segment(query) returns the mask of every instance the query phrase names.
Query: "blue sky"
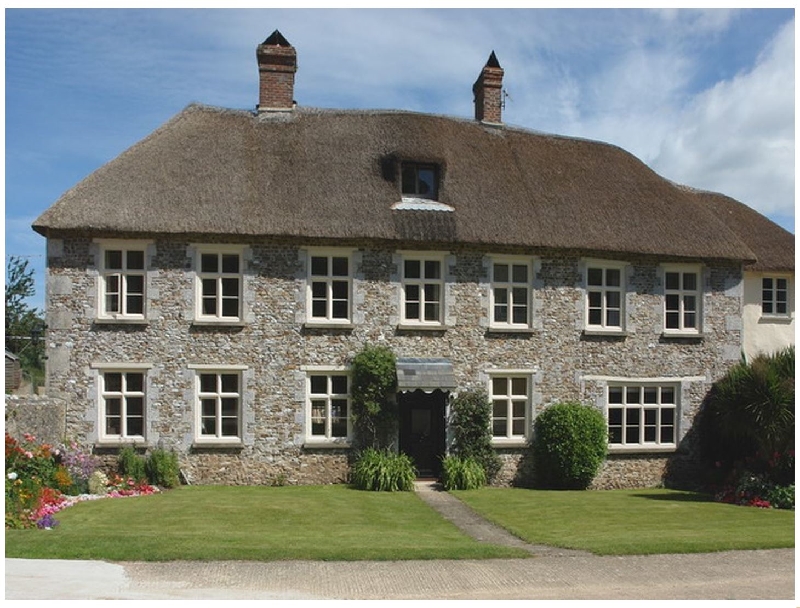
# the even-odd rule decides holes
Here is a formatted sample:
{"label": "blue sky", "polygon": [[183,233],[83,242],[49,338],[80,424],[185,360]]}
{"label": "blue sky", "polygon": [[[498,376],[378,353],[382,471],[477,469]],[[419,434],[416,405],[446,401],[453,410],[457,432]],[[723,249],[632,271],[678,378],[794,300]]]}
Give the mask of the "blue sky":
{"label": "blue sky", "polygon": [[504,69],[507,100],[503,122],[535,130],[610,142],[632,152],[659,173],[675,182],[732,195],[794,232],[794,10],[759,10],[411,9],[205,9],[75,10],[5,9],[6,255],[28,256],[36,272],[38,295],[31,304],[42,307],[45,240],[30,229],[31,222],[65,191],[158,127],[192,101],[246,110],[256,107],[258,88],[255,47],[278,28],[298,52],[295,98],[300,105],[333,108],[394,108],[472,118],[472,84],[493,49]]}

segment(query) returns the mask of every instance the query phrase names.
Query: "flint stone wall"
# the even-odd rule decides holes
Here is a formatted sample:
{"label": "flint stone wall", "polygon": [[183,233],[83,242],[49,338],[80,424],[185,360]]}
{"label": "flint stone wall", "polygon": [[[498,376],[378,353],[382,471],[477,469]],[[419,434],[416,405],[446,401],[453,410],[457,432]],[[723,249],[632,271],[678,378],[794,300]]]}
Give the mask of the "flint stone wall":
{"label": "flint stone wall", "polygon": [[[365,344],[386,344],[399,357],[437,357],[451,360],[459,391],[488,388],[492,370],[522,370],[531,377],[530,423],[541,408],[558,401],[577,399],[603,409],[604,390],[609,378],[667,378],[680,380],[679,455],[690,460],[696,455],[689,431],[704,396],[713,381],[722,376],[741,353],[741,268],[735,264],[703,266],[703,337],[677,340],[662,336],[662,263],[673,261],[643,257],[627,258],[625,306],[626,332],[625,336],[595,336],[584,333],[583,254],[573,251],[538,251],[533,258],[533,328],[525,333],[496,332],[489,328],[489,271],[492,253],[521,255],[524,251],[467,251],[456,248],[446,253],[444,327],[436,332],[400,329],[400,251],[415,249],[411,243],[390,249],[366,243],[352,243],[354,324],[348,329],[313,328],[305,325],[307,251],[293,242],[282,240],[243,240],[243,325],[231,327],[194,324],[193,241],[153,236],[147,248],[147,322],[142,324],[106,324],[97,322],[99,245],[88,237],[73,236],[48,241],[47,302],[47,394],[67,402],[66,433],[90,446],[100,446],[97,378],[104,364],[147,364],[146,446],[176,450],[186,476],[194,483],[269,484],[281,479],[289,483],[336,483],[346,478],[347,450],[310,448],[306,443],[305,369],[310,366],[346,366]],[[242,446],[235,450],[195,446],[194,374],[189,365],[243,365]],[[612,457],[595,482],[598,487],[657,484],[665,455],[643,455]],[[524,445],[500,450],[505,464],[498,483],[507,484],[525,482]]]}

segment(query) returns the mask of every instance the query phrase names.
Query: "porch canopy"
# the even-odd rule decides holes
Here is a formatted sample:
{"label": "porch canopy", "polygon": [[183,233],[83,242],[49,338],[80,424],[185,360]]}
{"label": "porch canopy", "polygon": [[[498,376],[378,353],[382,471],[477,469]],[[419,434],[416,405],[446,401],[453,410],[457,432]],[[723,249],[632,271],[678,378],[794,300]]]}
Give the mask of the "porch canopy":
{"label": "porch canopy", "polygon": [[397,392],[412,392],[416,390],[421,390],[428,393],[438,390],[445,391],[455,389],[456,385],[452,364],[448,359],[438,358],[397,358],[396,362],[397,378]]}

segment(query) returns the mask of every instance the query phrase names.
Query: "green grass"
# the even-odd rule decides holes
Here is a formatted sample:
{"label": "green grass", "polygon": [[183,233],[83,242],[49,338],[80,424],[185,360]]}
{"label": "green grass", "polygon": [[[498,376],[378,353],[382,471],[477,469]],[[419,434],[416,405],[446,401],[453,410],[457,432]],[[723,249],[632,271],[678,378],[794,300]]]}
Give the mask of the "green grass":
{"label": "green grass", "polygon": [[194,486],[178,488],[157,495],[120,499],[107,499],[81,503],[56,514],[60,524],[52,530],[6,530],[6,558],[96,559],[118,561],[220,560],[381,560],[528,557],[526,552],[479,543],[466,536],[432,510],[412,492],[385,493],[357,491],[344,486],[252,487]]}
{"label": "green grass", "polygon": [[483,516],[531,543],[586,550],[604,555],[711,552],[719,551],[794,547],[794,511],[738,506],[714,502],[707,495],[667,490],[551,491],[519,489],[484,488],[479,490],[452,493]]}

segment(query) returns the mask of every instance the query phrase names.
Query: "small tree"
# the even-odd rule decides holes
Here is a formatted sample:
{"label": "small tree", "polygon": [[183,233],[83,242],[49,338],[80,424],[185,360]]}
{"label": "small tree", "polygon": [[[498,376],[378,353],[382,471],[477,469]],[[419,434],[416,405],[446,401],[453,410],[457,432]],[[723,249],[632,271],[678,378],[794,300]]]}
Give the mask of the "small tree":
{"label": "small tree", "polygon": [[352,392],[353,421],[356,447],[361,448],[385,448],[391,445],[397,426],[397,406],[393,399],[396,388],[396,358],[388,347],[367,345],[354,357],[351,368],[352,372]]}
{"label": "small tree", "polygon": [[501,462],[491,445],[492,438],[491,431],[491,417],[492,405],[485,392],[478,390],[460,394],[453,401],[451,405],[451,425],[454,435],[452,454],[463,459],[473,459],[481,464],[486,474],[486,479],[489,484],[495,479],[501,467]]}
{"label": "small tree", "polygon": [[5,293],[5,328],[6,334],[5,347],[19,357],[21,366],[31,379],[35,387],[42,382],[44,373],[44,341],[41,339],[44,327],[44,321],[38,310],[29,306],[27,300],[35,295],[34,273],[28,261],[16,256],[11,256],[7,263]]}
{"label": "small tree", "polygon": [[539,414],[534,424],[533,452],[536,482],[539,487],[558,489],[586,489],[596,475],[606,455],[608,438],[606,423],[602,413],[598,409],[576,402],[565,402],[551,405]]}

